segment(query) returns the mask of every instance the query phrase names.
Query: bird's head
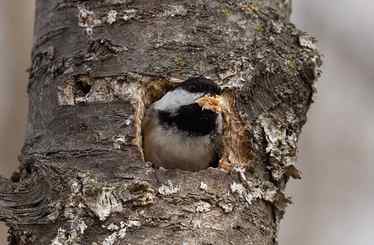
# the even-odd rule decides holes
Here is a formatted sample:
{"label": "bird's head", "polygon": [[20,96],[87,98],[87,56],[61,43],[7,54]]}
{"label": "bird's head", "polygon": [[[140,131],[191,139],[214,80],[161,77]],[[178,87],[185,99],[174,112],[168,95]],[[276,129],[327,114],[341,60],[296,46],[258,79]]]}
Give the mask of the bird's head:
{"label": "bird's head", "polygon": [[211,80],[203,77],[193,77],[183,82],[168,92],[160,99],[152,105],[153,109],[157,111],[160,124],[166,127],[174,127],[179,130],[190,135],[200,136],[215,133],[220,129],[221,112],[219,102],[220,102],[221,88]]}

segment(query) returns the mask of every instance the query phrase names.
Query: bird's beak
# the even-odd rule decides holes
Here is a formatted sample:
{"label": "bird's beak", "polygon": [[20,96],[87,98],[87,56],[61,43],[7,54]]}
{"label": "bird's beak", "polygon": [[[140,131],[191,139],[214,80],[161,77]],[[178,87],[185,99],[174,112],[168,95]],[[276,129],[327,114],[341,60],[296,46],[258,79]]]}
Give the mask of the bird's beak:
{"label": "bird's beak", "polygon": [[217,95],[215,96],[204,96],[195,101],[200,106],[205,110],[209,110],[213,111],[217,113],[221,113],[222,111],[222,97]]}

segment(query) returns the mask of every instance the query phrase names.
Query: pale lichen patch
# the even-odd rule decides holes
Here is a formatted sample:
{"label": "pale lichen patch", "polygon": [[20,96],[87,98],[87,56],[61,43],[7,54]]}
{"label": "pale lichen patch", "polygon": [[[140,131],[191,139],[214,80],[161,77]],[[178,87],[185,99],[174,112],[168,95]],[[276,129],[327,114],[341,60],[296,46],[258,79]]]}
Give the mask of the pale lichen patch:
{"label": "pale lichen patch", "polygon": [[129,225],[127,225],[129,228],[134,227],[139,227],[141,226],[141,222],[138,220],[128,220],[127,224]]}
{"label": "pale lichen patch", "polygon": [[68,229],[62,228],[61,227],[58,229],[56,237],[51,241],[51,245],[77,245],[81,244],[81,237],[84,233],[88,227],[84,221],[78,218],[76,218],[76,219],[67,223],[68,225]]}
{"label": "pale lichen patch", "polygon": [[85,204],[84,206],[80,201],[80,197],[82,188],[82,185],[78,179],[72,179],[69,183],[71,193],[68,197],[63,208],[61,202],[57,202],[55,207],[56,211],[52,220],[58,219],[57,218],[60,213],[59,210],[61,209],[63,210],[62,215],[66,219],[64,225],[58,229],[56,237],[52,240],[51,245],[77,245],[81,243],[81,239],[88,227],[83,216]]}
{"label": "pale lichen patch", "polygon": [[113,9],[109,11],[108,11],[106,15],[100,16],[96,15],[94,11],[88,9],[84,6],[78,6],[78,24],[80,27],[85,28],[85,31],[87,35],[91,37],[93,35],[93,31],[95,27],[102,25],[106,23],[110,25],[114,24],[116,22],[120,19],[121,19],[126,22],[136,17],[137,10],[135,9],[128,9],[118,12],[119,11]]}
{"label": "pale lichen patch", "polygon": [[87,204],[88,206],[99,218],[102,221],[106,220],[109,215],[114,212],[120,212],[124,209],[123,208],[121,201],[117,199],[117,198],[114,194],[114,189],[112,188],[107,187],[103,187],[97,198],[95,202],[88,202]]}
{"label": "pale lichen patch", "polygon": [[135,9],[126,9],[128,10],[124,10],[122,17],[122,19],[126,22],[130,20],[135,18],[136,16],[137,10]]}
{"label": "pale lichen patch", "polygon": [[86,224],[83,220],[79,220],[76,224],[79,232],[82,236],[87,228],[88,228]]}
{"label": "pale lichen patch", "polygon": [[258,199],[262,198],[263,193],[259,188],[249,189],[246,188],[240,183],[233,182],[230,186],[231,191],[232,193],[236,193],[240,196],[239,197],[246,201],[249,205],[252,205],[253,201]]}
{"label": "pale lichen patch", "polygon": [[[288,130],[286,126],[281,123],[276,121],[269,115],[262,115],[259,117],[259,121],[264,131],[266,140],[267,142],[266,151],[269,155],[271,159],[271,166],[272,175],[275,180],[279,180],[285,175],[290,176],[296,178],[301,178],[301,174],[295,166],[296,161],[297,145],[298,136],[294,130]],[[287,116],[288,125],[292,125],[294,118],[289,112]]]}
{"label": "pale lichen patch", "polygon": [[203,201],[198,201],[200,202],[195,203],[195,209],[197,213],[202,213],[209,212],[211,209],[211,204],[207,202]]}
{"label": "pale lichen patch", "polygon": [[188,11],[185,7],[186,6],[180,5],[169,5],[166,9],[162,14],[162,16],[168,17],[168,16],[172,17],[179,16],[186,16]]}
{"label": "pale lichen patch", "polygon": [[79,12],[78,16],[79,20],[78,25],[81,27],[85,28],[85,31],[88,36],[92,36],[93,32],[93,28],[101,24],[103,22],[98,18],[97,18],[94,12],[90,10],[89,10],[83,6],[78,6],[78,10]]}
{"label": "pale lichen patch", "polygon": [[218,203],[218,206],[222,209],[224,213],[229,213],[233,211],[233,204],[229,202],[226,202],[222,201]]}
{"label": "pale lichen patch", "polygon": [[246,192],[246,188],[240,183],[234,182],[230,185],[230,189],[232,193],[236,193],[241,197],[242,197],[246,200],[247,200],[247,196],[248,196]]}
{"label": "pale lichen patch", "polygon": [[103,240],[102,245],[111,245],[116,244],[116,242],[125,238],[127,234],[127,229],[133,227],[140,227],[141,225],[142,224],[138,221],[135,221],[129,220],[127,223],[123,221],[121,221],[119,225],[111,224],[107,227],[108,230],[113,231],[112,233]]}
{"label": "pale lichen patch", "polygon": [[204,191],[207,191],[208,187],[206,183],[202,182],[200,184],[200,189]]}
{"label": "pale lichen patch", "polygon": [[79,193],[81,189],[81,185],[78,181],[74,180],[72,180],[70,184],[71,191],[73,194],[77,194]]}
{"label": "pale lichen patch", "polygon": [[112,234],[105,238],[103,242],[102,241],[102,245],[114,245],[118,238],[118,232],[113,232]]}
{"label": "pale lichen patch", "polygon": [[317,50],[316,44],[316,39],[312,36],[306,33],[299,36],[299,42],[300,46],[308,48],[312,50]]}
{"label": "pale lichen patch", "polygon": [[180,191],[180,186],[178,185],[173,185],[173,184],[169,179],[166,185],[164,184],[159,187],[158,192],[162,195],[169,195],[174,194]]}
{"label": "pale lichen patch", "polygon": [[[72,245],[79,244],[82,236],[88,227],[81,217],[85,214],[85,209],[90,209],[101,221],[105,221],[111,214],[118,212],[123,212],[124,208],[122,203],[126,202],[130,205],[139,206],[143,206],[151,204],[154,198],[154,192],[150,185],[146,182],[137,182],[127,185],[120,183],[111,183],[110,188],[108,183],[100,183],[95,176],[93,176],[88,173],[78,173],[79,180],[72,181],[70,185],[72,194],[69,197],[64,210],[64,217],[68,218],[67,226],[62,227],[54,240],[54,245],[60,245],[59,242],[63,245]],[[118,225],[111,223],[107,226],[102,226],[113,233],[104,239],[100,244],[111,244],[119,239],[123,239],[128,228],[141,226],[141,221],[136,217],[132,217],[126,222],[122,222]],[[68,243],[72,241],[77,243]]]}
{"label": "pale lichen patch", "polygon": [[51,210],[51,213],[48,214],[47,217],[50,221],[54,222],[59,216],[61,214],[62,204],[61,200],[57,200],[59,201],[52,202],[48,204],[48,209]]}
{"label": "pale lichen patch", "polygon": [[121,221],[120,224],[120,229],[118,233],[119,236],[122,240],[125,236],[127,231],[127,229],[129,226],[123,221]]}
{"label": "pale lichen patch", "polygon": [[106,22],[111,25],[112,24],[116,22],[118,13],[116,10],[111,10],[107,13]]}
{"label": "pale lichen patch", "polygon": [[66,234],[66,230],[61,228],[59,228],[57,232],[57,234],[55,238],[51,241],[51,245],[64,245],[68,243],[66,243],[67,241]]}
{"label": "pale lichen patch", "polygon": [[107,228],[108,230],[113,231],[120,229],[119,228],[119,226],[118,226],[113,223],[112,223],[108,225]]}
{"label": "pale lichen patch", "polygon": [[252,205],[254,201],[258,200],[262,200],[270,203],[279,210],[282,211],[286,208],[289,203],[291,203],[290,198],[285,196],[284,192],[277,187],[271,182],[257,179],[258,178],[250,177],[246,176],[246,172],[245,169],[238,167],[233,168],[233,172],[238,174],[240,182],[233,182],[230,186],[231,193],[236,194],[249,205]]}
{"label": "pale lichen patch", "polygon": [[114,149],[119,150],[126,146],[128,143],[128,141],[126,135],[119,134],[121,135],[117,135],[113,137],[113,145]]}

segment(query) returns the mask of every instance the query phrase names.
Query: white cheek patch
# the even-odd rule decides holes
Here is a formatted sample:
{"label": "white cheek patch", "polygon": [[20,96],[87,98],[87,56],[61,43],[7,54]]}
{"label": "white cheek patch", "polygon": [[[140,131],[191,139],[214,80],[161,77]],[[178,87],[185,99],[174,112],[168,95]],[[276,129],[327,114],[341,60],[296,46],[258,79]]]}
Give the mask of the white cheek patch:
{"label": "white cheek patch", "polygon": [[187,105],[195,103],[195,101],[204,95],[204,93],[192,93],[185,90],[180,89],[176,89],[165,94],[160,100],[156,101],[153,105],[156,110],[169,111],[174,111],[180,107],[180,106]]}

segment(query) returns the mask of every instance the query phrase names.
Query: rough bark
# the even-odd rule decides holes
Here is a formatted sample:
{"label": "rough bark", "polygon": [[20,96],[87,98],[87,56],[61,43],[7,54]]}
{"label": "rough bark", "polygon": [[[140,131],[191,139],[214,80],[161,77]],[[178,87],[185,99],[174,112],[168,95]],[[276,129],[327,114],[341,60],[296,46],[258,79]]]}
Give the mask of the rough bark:
{"label": "rough bark", "polygon": [[[275,244],[280,219],[289,200],[282,192],[289,177],[300,178],[300,173],[295,167],[297,141],[309,107],[312,101],[313,84],[319,74],[320,58],[312,37],[298,30],[289,21],[291,3],[287,0],[196,0],[89,0],[37,0],[34,41],[28,91],[30,102],[26,141],[20,157],[20,169],[11,180],[0,178],[0,219],[10,227],[9,244],[104,244]],[[219,168],[211,168],[197,172],[174,170],[154,169],[143,160],[141,144],[141,124],[144,108],[178,82],[197,75],[203,75],[217,81],[225,89],[224,112],[225,123],[224,148]]]}

